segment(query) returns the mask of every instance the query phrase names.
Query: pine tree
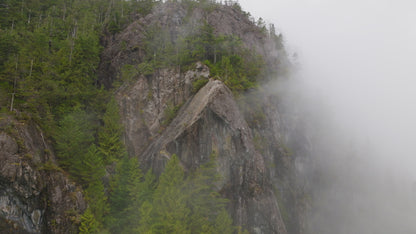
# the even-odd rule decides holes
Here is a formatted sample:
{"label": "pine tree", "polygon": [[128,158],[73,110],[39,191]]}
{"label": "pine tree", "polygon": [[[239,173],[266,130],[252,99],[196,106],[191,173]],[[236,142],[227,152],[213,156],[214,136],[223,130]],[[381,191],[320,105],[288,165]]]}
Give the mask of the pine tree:
{"label": "pine tree", "polygon": [[[191,221],[189,222],[192,233],[198,232],[209,233],[233,233],[234,229],[231,218],[225,209],[225,207],[227,200],[220,197],[217,191],[215,184],[220,178],[216,170],[215,160],[216,160],[215,154],[211,154],[211,160],[204,164],[187,178],[183,191],[186,196],[186,200],[191,210],[192,215],[190,217]],[[217,218],[221,216],[220,220]]]}
{"label": "pine tree", "polygon": [[99,145],[99,149],[102,155],[104,160],[107,164],[122,158],[126,153],[125,147],[121,139],[122,133],[122,126],[120,120],[118,106],[114,97],[110,99],[110,100],[107,106],[106,111],[103,117],[103,121],[104,125],[99,130],[98,135]]}
{"label": "pine tree", "polygon": [[81,224],[79,228],[80,234],[87,234],[98,233],[99,225],[94,216],[89,208],[87,208],[87,209],[81,217]]}
{"label": "pine tree", "polygon": [[74,112],[67,115],[61,120],[55,137],[57,153],[58,158],[60,163],[63,168],[68,170],[72,176],[79,179],[80,173],[83,169],[82,163],[85,155],[89,147],[92,143],[94,139],[93,134],[93,130],[91,125],[88,120],[89,116],[83,111],[78,110]]}
{"label": "pine tree", "polygon": [[220,211],[215,220],[214,227],[212,233],[230,233],[230,234],[235,232],[236,228],[233,226],[233,222],[231,216],[230,218],[230,214],[224,209],[226,208],[223,208],[218,211]]}
{"label": "pine tree", "polygon": [[84,181],[83,182],[84,187],[86,185],[91,184],[95,181],[100,181],[104,175],[105,171],[102,158],[101,157],[95,144],[92,144],[88,149],[86,153],[87,154],[84,154],[81,160],[81,165],[79,174],[80,180],[80,181]]}
{"label": "pine tree", "polygon": [[135,230],[141,233],[233,233],[235,229],[232,225],[232,220],[225,209],[226,200],[220,198],[219,194],[215,192],[215,187],[214,183],[218,178],[215,168],[214,160],[208,163],[187,178],[181,165],[177,156],[173,154],[166,166],[165,170],[159,178],[159,183],[154,193],[153,200],[143,202],[139,210],[140,212],[140,218],[139,227]]}
{"label": "pine tree", "polygon": [[102,224],[104,221],[105,216],[109,213],[109,206],[107,201],[107,197],[105,193],[105,189],[103,184],[101,180],[97,180],[99,181],[93,181],[89,184],[87,189],[85,191],[86,195],[86,199],[88,203],[92,213],[97,221]]}
{"label": "pine tree", "polygon": [[[126,210],[128,214],[127,218],[130,225],[125,228],[126,233],[131,233],[135,232],[141,233],[145,233],[151,229],[152,220],[153,200],[154,193],[157,186],[157,182],[155,176],[150,169],[148,170],[143,179],[136,176],[132,186],[128,189],[132,200],[132,203],[128,206]],[[137,220],[141,220],[138,223]]]}
{"label": "pine tree", "polygon": [[110,203],[110,213],[112,218],[109,222],[110,230],[116,233],[119,233],[123,230],[130,229],[128,228],[138,221],[134,219],[139,218],[135,213],[131,212],[133,206],[136,213],[140,206],[135,204],[134,197],[137,194],[132,194],[131,191],[136,188],[141,188],[140,184],[143,183],[143,175],[139,166],[138,160],[134,158],[130,159],[125,155],[122,160],[118,163],[115,175],[110,184],[111,186],[111,191],[109,199]]}
{"label": "pine tree", "polygon": [[139,213],[140,213],[140,217],[138,225],[134,230],[134,231],[138,233],[149,234],[153,233],[152,229],[153,221],[154,223],[153,216],[153,205],[151,202],[147,201],[146,201],[140,206]]}
{"label": "pine tree", "polygon": [[184,181],[184,171],[182,167],[179,163],[179,159],[176,155],[172,155],[166,166],[165,170],[159,178],[159,183],[154,195],[153,206],[153,222],[151,228],[152,231],[159,233],[191,233],[187,222],[190,218],[190,210],[187,206],[185,198],[182,190]]}

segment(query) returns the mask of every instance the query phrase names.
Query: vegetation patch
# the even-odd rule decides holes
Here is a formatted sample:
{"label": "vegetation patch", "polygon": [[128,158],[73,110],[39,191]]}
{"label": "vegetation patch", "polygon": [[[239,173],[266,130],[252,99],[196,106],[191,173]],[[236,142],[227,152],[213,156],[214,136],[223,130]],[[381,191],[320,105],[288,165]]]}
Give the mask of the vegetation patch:
{"label": "vegetation patch", "polygon": [[50,160],[49,160],[43,164],[39,167],[38,166],[38,170],[52,171],[56,171],[63,172],[62,168],[61,168],[53,162]]}
{"label": "vegetation patch", "polygon": [[200,89],[208,83],[209,79],[205,78],[199,78],[195,79],[192,83],[192,91],[193,93],[197,93]]}
{"label": "vegetation patch", "polygon": [[164,111],[164,121],[162,123],[163,127],[164,126],[170,125],[168,124],[176,117],[177,113],[181,107],[183,105],[181,104],[178,105],[168,104]]}

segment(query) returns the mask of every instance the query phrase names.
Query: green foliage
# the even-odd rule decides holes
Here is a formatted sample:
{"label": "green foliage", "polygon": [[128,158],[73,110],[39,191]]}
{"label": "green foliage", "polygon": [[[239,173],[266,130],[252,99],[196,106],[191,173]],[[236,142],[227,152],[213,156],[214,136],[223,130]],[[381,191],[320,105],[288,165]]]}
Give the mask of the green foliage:
{"label": "green foliage", "polygon": [[[47,161],[38,168],[39,170],[54,171],[58,171],[62,172],[63,170],[53,162],[50,160]],[[27,158],[31,159],[31,155],[30,157],[28,156]]]}
{"label": "green foliage", "polygon": [[103,176],[104,176],[105,172],[104,168],[104,164],[100,154],[99,153],[98,149],[95,144],[92,144],[88,149],[86,153],[83,158],[83,162],[79,171],[80,180],[81,180],[83,185],[87,185],[91,184],[96,181],[100,181]]}
{"label": "green foliage", "polygon": [[81,180],[80,176],[81,168],[89,147],[94,141],[93,133],[93,129],[91,124],[89,120],[90,116],[83,111],[78,110],[74,112],[67,115],[60,121],[59,126],[54,137],[56,142],[56,146],[57,154],[59,161],[62,167],[70,172],[76,179]]}
{"label": "green foliage", "polygon": [[155,72],[155,69],[153,64],[148,62],[143,62],[138,65],[138,69],[140,73],[141,74],[147,77],[151,75]]}
{"label": "green foliage", "polygon": [[[134,158],[130,159],[126,156],[117,164],[116,172],[110,183],[110,194],[109,199],[111,216],[107,220],[108,225],[113,233],[119,233],[124,230],[132,230],[132,226],[139,220],[138,211],[141,203],[137,203],[136,197],[146,189],[142,186],[143,182],[143,175],[139,167],[138,160]],[[137,194],[133,192],[132,191],[138,192]],[[132,207],[136,208],[133,211]],[[139,191],[136,190],[140,187]]]}
{"label": "green foliage", "polygon": [[[198,61],[204,61],[210,67],[211,75],[220,79],[235,92],[239,93],[256,86],[257,81],[263,77],[262,73],[265,66],[263,58],[253,51],[244,48],[240,38],[233,36],[216,35],[212,26],[206,22],[192,29],[192,33],[176,36],[171,34],[169,28],[152,25],[147,26],[145,44],[144,50],[146,55],[144,60],[139,70],[142,74],[149,75],[153,74],[155,69],[162,67],[173,66],[187,67]],[[191,4],[185,3],[192,7],[196,7]]]}
{"label": "green foliage", "polygon": [[152,202],[144,202],[140,208],[140,211],[143,218],[140,221],[138,229],[135,229],[140,233],[233,233],[235,229],[232,225],[232,221],[225,209],[226,200],[220,198],[214,189],[214,183],[217,178],[213,161],[205,165],[187,178],[181,165],[177,156],[173,154],[166,166],[165,170],[159,178],[159,183],[154,193]]}
{"label": "green foliage", "polygon": [[18,47],[15,40],[17,36],[12,32],[4,32],[0,31],[1,32],[0,37],[0,70],[3,70],[4,66],[4,65],[9,57],[10,56],[16,54],[18,51]]}
{"label": "green foliage", "polygon": [[192,83],[192,88],[193,86],[192,91],[193,93],[197,93],[204,85],[208,83],[209,79],[202,78],[199,78],[195,79]]}
{"label": "green foliage", "polygon": [[[218,177],[211,162],[186,176],[177,156],[172,156],[158,182],[150,170],[143,176],[136,159],[128,159],[125,147],[122,141],[122,128],[116,101],[109,98],[112,93],[97,86],[97,70],[102,49],[100,39],[105,34],[119,32],[138,15],[144,16],[151,12],[154,5],[160,2],[155,0],[109,0],[33,1],[7,0],[0,4],[0,99],[1,113],[10,110],[13,96],[13,108],[35,120],[53,140],[60,167],[49,161],[38,167],[42,170],[65,170],[84,190],[89,207],[81,217],[80,233],[102,233],[104,227],[114,233],[232,233],[236,231],[225,209],[226,201],[219,196],[214,185]],[[125,65],[121,71],[122,81],[129,81],[140,75],[152,76],[158,68],[177,66],[182,70],[198,61],[204,61],[210,67],[212,75],[221,80],[237,93],[254,87],[263,76],[264,60],[255,53],[244,48],[240,39],[234,36],[218,35],[207,21],[188,29],[188,34],[173,35],[169,28],[149,24],[146,29],[144,45],[141,49],[145,55],[138,65]],[[190,16],[196,7],[210,13],[218,7],[218,2],[201,0],[197,1],[182,0]],[[169,105],[165,112],[164,126],[172,121],[181,105]],[[207,79],[197,79],[193,84],[194,93],[207,83]],[[237,3],[234,8],[241,11]],[[276,36],[275,40],[282,40]]]}
{"label": "green foliage", "polygon": [[[134,65],[126,64],[121,68],[121,78],[122,82],[129,82],[133,80],[139,73],[139,70]],[[117,86],[119,84],[115,85],[113,83],[113,86]],[[120,84],[121,86],[121,83]]]}
{"label": "green foliage", "polygon": [[233,226],[232,221],[229,214],[228,213],[225,209],[221,209],[215,220],[214,229],[211,233],[234,233],[236,228]]}
{"label": "green foliage", "polygon": [[[104,21],[101,16],[103,12],[113,11],[112,7],[108,7],[108,1],[101,0],[83,1],[79,0],[69,1],[23,1],[7,0],[2,6],[0,16],[0,92],[15,93],[14,108],[30,113],[51,135],[56,121],[62,118],[76,107],[87,108],[96,102],[92,101],[99,91],[95,85],[96,81],[96,69],[98,65],[101,48],[99,41],[102,26]],[[1,101],[10,104],[13,95],[9,95],[6,100]]]}
{"label": "green foliage", "polygon": [[211,69],[213,75],[219,77],[231,90],[239,92],[244,91],[250,88],[255,87],[255,83],[251,81],[247,78],[247,73],[244,71],[246,70],[243,64],[241,56],[233,55],[231,56],[224,56],[219,63],[213,64],[208,64]]}
{"label": "green foliage", "polygon": [[85,190],[86,200],[88,201],[89,207],[96,220],[100,223],[103,223],[106,215],[108,215],[109,211],[109,206],[107,202],[107,197],[105,193],[105,188],[101,180],[95,180],[91,182],[90,182],[88,186]]}
{"label": "green foliage", "polygon": [[79,233],[82,234],[89,234],[98,233],[99,229],[99,223],[95,219],[93,214],[92,213],[90,208],[88,208],[81,217],[81,224],[79,228]]}
{"label": "green foliage", "polygon": [[102,155],[104,162],[109,163],[117,160],[121,158],[126,154],[125,147],[121,139],[122,133],[122,127],[119,114],[118,105],[114,97],[112,97],[107,105],[106,111],[102,119],[104,124],[98,131],[99,150]]}
{"label": "green foliage", "polygon": [[176,117],[177,113],[182,105],[175,105],[169,104],[165,109],[164,114],[164,118],[165,118],[163,122],[162,123],[163,126],[165,126],[167,125]]}
{"label": "green foliage", "polygon": [[155,192],[154,197],[152,215],[153,218],[152,225],[147,228],[153,232],[160,233],[191,233],[186,222],[190,215],[190,211],[186,204],[183,194],[182,187],[184,180],[184,173],[183,169],[179,164],[179,160],[174,154],[167,164],[164,172],[159,179],[159,184]]}

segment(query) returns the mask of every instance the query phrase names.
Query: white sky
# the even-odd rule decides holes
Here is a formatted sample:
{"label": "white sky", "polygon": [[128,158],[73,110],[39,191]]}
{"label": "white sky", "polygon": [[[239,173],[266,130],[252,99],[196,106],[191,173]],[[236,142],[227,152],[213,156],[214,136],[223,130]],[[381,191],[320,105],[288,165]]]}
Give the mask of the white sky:
{"label": "white sky", "polygon": [[369,138],[375,145],[385,146],[389,144],[389,149],[382,149],[404,155],[411,162],[416,174],[416,115],[416,1],[412,0],[240,0],[241,7],[257,18],[261,17],[267,21],[274,23],[277,29],[282,32],[287,46],[290,51],[296,51],[299,55],[301,65],[305,74],[305,81],[311,89],[320,93],[325,97],[335,116],[342,126],[365,138]]}
{"label": "white sky", "polygon": [[[261,17],[267,21],[275,24],[277,30],[282,32],[289,51],[296,51],[299,55],[299,62],[302,68],[302,79],[299,85],[306,87],[302,92],[319,94],[322,106],[329,106],[331,116],[325,116],[338,125],[339,131],[361,144],[370,143],[373,155],[361,155],[362,165],[356,165],[357,168],[367,165],[360,181],[352,181],[357,191],[363,188],[379,183],[380,188],[358,197],[355,205],[359,207],[363,204],[376,204],[368,215],[346,211],[355,204],[342,204],[342,199],[333,203],[325,202],[330,206],[338,206],[339,211],[324,214],[340,214],[355,220],[350,226],[356,226],[360,233],[394,233],[383,227],[392,228],[398,233],[410,233],[399,229],[416,231],[416,197],[411,207],[404,201],[410,194],[411,184],[416,182],[416,0],[239,0],[242,8],[257,18]],[[344,188],[339,184],[335,191],[340,191],[348,197],[348,193],[355,193],[349,188]],[[335,200],[330,190],[321,194],[328,201]],[[340,225],[337,233],[351,233],[346,225],[343,230]],[[339,177],[347,180],[353,176],[340,172]],[[329,163],[333,170],[341,169]],[[309,107],[321,104],[310,102]],[[330,224],[322,221],[323,226]],[[333,207],[325,211],[334,211]],[[324,202],[322,209],[327,209]]]}

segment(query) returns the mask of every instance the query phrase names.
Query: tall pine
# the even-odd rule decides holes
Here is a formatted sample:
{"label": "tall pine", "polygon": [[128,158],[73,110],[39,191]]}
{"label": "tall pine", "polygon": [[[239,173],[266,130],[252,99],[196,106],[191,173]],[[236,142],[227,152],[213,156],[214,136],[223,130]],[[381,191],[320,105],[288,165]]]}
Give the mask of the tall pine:
{"label": "tall pine", "polygon": [[98,134],[99,146],[100,153],[103,155],[104,162],[107,164],[118,160],[122,158],[126,153],[125,147],[121,139],[122,135],[122,127],[120,119],[118,106],[114,97],[112,97],[108,103],[106,109],[106,111],[102,119],[103,125],[99,130]]}
{"label": "tall pine", "polygon": [[117,166],[116,173],[110,183],[110,194],[109,198],[110,206],[110,211],[111,217],[107,220],[110,230],[114,233],[121,233],[125,230],[132,228],[130,226],[134,225],[139,217],[134,213],[133,213],[131,208],[134,207],[136,211],[140,208],[135,203],[134,199],[136,195],[130,192],[136,188],[140,188],[143,181],[143,175],[139,166],[138,160],[135,158],[129,159],[128,156],[124,156]]}
{"label": "tall pine", "polygon": [[60,121],[59,126],[54,137],[56,142],[57,155],[60,163],[63,168],[69,171],[72,177],[76,178],[78,182],[82,179],[80,177],[83,169],[83,161],[89,147],[94,140],[93,133],[93,129],[91,123],[89,122],[90,116],[83,111],[77,110],[67,115]]}

